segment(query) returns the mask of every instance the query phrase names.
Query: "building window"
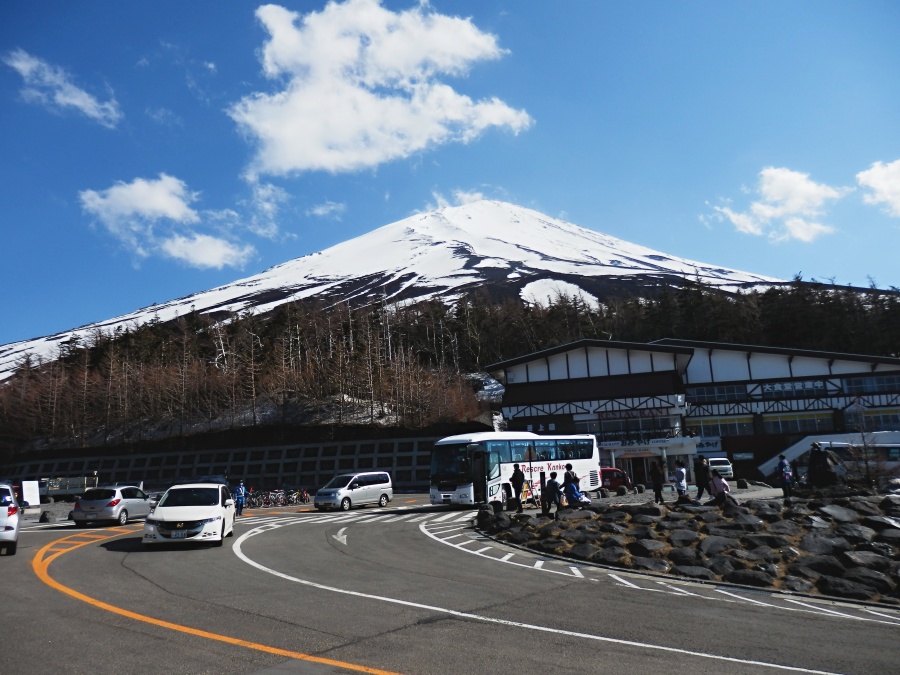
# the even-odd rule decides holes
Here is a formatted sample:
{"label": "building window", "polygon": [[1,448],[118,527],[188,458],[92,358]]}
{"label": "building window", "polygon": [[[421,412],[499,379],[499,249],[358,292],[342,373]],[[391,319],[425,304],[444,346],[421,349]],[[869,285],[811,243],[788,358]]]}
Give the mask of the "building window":
{"label": "building window", "polygon": [[697,436],[706,437],[737,436],[754,435],[752,416],[746,416],[742,417],[698,418],[689,418],[686,422],[686,426],[695,430]]}
{"label": "building window", "polygon": [[816,432],[830,432],[834,430],[833,420],[831,414],[814,413],[812,414],[802,414],[771,416],[764,416],[763,423],[765,432],[771,434],[803,433]]}
{"label": "building window", "polygon": [[686,399],[688,404],[713,403],[720,402],[743,401],[747,400],[748,398],[746,385],[720,385],[716,386],[712,386],[690,387],[686,389]]}
{"label": "building window", "polygon": [[846,378],[842,380],[846,394],[859,394],[885,392],[894,392],[900,390],[900,374],[893,375],[877,375],[862,377],[850,378]]}

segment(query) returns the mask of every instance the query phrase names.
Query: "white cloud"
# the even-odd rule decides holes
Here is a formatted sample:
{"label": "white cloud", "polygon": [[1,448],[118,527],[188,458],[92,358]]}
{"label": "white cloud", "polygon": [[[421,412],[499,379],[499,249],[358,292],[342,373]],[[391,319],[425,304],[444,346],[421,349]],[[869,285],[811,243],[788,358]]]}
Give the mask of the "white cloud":
{"label": "white cloud", "polygon": [[316,205],[307,210],[305,214],[323,218],[328,218],[340,220],[342,215],[346,212],[347,208],[346,204],[328,201],[321,204]]}
{"label": "white cloud", "polygon": [[870,168],[857,174],[856,178],[859,185],[870,190],[863,197],[865,204],[883,205],[885,212],[894,217],[900,217],[900,159],[888,164],[879,161],[872,164]]}
{"label": "white cloud", "polygon": [[426,203],[424,211],[429,211],[452,206],[457,206],[469,204],[486,199],[483,193],[475,190],[469,191],[458,189],[452,191],[450,199],[442,193],[437,191],[432,191],[432,198],[435,204]]}
{"label": "white cloud", "polygon": [[52,110],[60,110],[73,109],[77,111],[107,128],[115,128],[123,115],[114,97],[104,103],[72,83],[70,75],[63,69],[31,55],[21,49],[16,49],[4,56],[3,61],[20,74],[24,81],[24,86],[20,92],[24,100],[42,105]]}
{"label": "white cloud", "polygon": [[757,236],[766,236],[775,241],[789,240],[793,239],[805,242],[811,242],[823,235],[833,232],[834,228],[821,222],[827,203],[841,198],[849,192],[849,188],[833,187],[810,180],[809,175],[785,168],[767,167],[760,172],[756,192],[760,198],[752,203],[746,212],[736,211],[728,206],[713,206],[719,217],[728,220],[740,232]]}
{"label": "white cloud", "polygon": [[284,204],[289,201],[290,196],[284,189],[269,183],[263,183],[251,182],[252,192],[252,211],[249,218],[248,229],[258,236],[274,240],[280,235],[280,229],[278,223],[278,217]]}
{"label": "white cloud", "polygon": [[132,253],[142,259],[156,254],[171,257],[193,266],[205,268],[218,268],[243,265],[255,252],[252,246],[236,244],[225,237],[198,233],[195,228],[206,224],[226,226],[237,218],[236,214],[229,211],[199,213],[190,206],[198,199],[197,193],[191,192],[183,181],[161,173],[157,180],[137,178],[130,183],[119,182],[104,190],[86,190],[79,193],[82,208]]}
{"label": "white cloud", "polygon": [[261,173],[283,175],[305,170],[350,171],[373,167],[437,145],[456,141],[469,142],[491,127],[505,128],[517,133],[533,123],[526,111],[513,109],[496,98],[475,102],[437,79],[440,75],[463,76],[475,61],[500,58],[504,54],[495,37],[476,28],[470,20],[437,14],[425,2],[407,11],[393,12],[383,8],[378,0],[348,0],[342,3],[329,2],[323,10],[302,15],[274,5],[261,6],[255,14],[271,36],[262,49],[262,65],[266,76],[283,84],[280,91],[246,96],[228,112],[245,133],[259,144],[249,173],[252,177]]}
{"label": "white cloud", "polygon": [[247,245],[241,246],[229,242],[223,239],[203,234],[193,233],[187,236],[175,234],[160,241],[160,248],[163,252],[171,257],[182,261],[193,267],[207,268],[242,267],[255,252],[254,247]]}

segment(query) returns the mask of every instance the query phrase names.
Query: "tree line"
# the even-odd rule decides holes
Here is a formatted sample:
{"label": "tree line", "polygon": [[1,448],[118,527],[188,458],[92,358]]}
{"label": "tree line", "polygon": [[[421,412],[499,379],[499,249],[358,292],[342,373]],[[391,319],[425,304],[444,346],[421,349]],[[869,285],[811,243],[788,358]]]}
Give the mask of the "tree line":
{"label": "tree line", "polygon": [[0,386],[0,453],[8,457],[22,450],[120,445],[167,437],[267,425],[384,425],[412,429],[476,419],[487,407],[477,397],[471,374],[492,363],[585,338],[649,342],[663,337],[887,356],[900,354],[900,292],[854,289],[795,281],[791,284],[735,295],[697,285],[658,289],[652,296],[608,298],[599,306],[562,294],[543,306],[510,298],[498,300],[477,292],[448,305],[439,301],[358,307],[317,303],[288,303],[264,316],[249,313],[214,317],[193,312],[170,322],[155,321],[106,334],[98,331],[85,342],[63,343],[57,358],[45,362],[25,357],[15,375]]}

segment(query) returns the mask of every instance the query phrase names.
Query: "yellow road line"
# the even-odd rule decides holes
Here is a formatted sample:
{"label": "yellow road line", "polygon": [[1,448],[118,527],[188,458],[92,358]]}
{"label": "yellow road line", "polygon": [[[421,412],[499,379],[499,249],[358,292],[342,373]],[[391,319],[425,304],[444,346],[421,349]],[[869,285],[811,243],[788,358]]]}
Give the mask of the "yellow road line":
{"label": "yellow road line", "polygon": [[142,530],[116,530],[113,534],[102,536],[93,536],[83,540],[83,533],[67,536],[46,545],[36,553],[32,561],[32,568],[39,579],[48,586],[62,593],[100,609],[138,621],[175,631],[275,655],[332,666],[373,675],[400,675],[393,672],[283,649],[198,629],[158,619],[118,607],[86,595],[62,584],[51,577],[48,570],[50,564],[62,555],[85,546]]}

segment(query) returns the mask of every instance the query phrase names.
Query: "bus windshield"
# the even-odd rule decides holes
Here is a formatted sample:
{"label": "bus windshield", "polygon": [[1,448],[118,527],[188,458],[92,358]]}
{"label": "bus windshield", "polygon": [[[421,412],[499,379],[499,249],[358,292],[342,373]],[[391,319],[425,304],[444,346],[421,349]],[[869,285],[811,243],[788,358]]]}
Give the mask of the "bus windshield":
{"label": "bus windshield", "polygon": [[471,469],[470,459],[467,443],[438,445],[433,448],[431,464],[431,476],[436,477],[462,476],[470,474]]}

